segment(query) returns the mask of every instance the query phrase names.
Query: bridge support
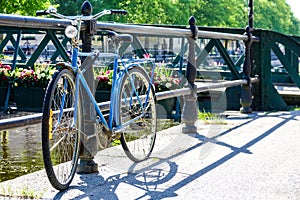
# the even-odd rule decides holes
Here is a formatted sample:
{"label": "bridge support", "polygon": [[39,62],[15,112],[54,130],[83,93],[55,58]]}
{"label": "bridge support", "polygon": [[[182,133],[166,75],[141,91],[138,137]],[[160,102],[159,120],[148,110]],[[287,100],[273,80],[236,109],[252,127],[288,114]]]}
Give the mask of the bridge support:
{"label": "bridge support", "polygon": [[189,24],[191,32],[192,32],[192,36],[187,38],[188,39],[189,47],[188,62],[186,72],[186,77],[188,81],[188,83],[191,88],[191,93],[187,95],[184,96],[184,102],[182,114],[182,121],[184,124],[182,131],[184,133],[197,133],[197,128],[195,124],[196,120],[197,122],[198,113],[197,98],[196,87],[194,83],[197,73],[196,67],[195,50],[196,40],[198,37],[198,30],[196,26],[196,19],[192,16],[189,20]]}

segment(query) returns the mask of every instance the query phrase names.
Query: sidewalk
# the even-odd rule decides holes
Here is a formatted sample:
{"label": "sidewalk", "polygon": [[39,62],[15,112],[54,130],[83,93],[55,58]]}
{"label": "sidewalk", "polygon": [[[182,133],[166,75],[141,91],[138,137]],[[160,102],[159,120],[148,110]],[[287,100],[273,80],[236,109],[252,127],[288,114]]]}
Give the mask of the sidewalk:
{"label": "sidewalk", "polygon": [[8,187],[12,191],[19,191],[25,188],[44,199],[113,199],[127,199],[203,199],[207,200],[214,199],[239,199],[300,199],[300,111],[293,112],[255,113],[251,115],[243,115],[236,112],[230,113],[226,120],[213,124],[205,124],[201,121],[197,121],[198,134],[181,134],[182,124],[157,133],[157,141],[152,155],[150,159],[142,163],[135,164],[128,159],[120,147],[111,148],[98,152],[95,159],[99,166],[99,173],[81,175],[77,174],[68,190],[60,192],[52,188],[47,179],[44,171],[20,177],[16,179],[0,183],[0,193]]}

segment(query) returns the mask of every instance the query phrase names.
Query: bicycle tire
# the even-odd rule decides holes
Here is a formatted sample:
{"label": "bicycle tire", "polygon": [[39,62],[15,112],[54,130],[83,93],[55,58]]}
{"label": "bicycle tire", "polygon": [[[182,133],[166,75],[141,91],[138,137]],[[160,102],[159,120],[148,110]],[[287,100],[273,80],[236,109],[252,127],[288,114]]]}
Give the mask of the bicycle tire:
{"label": "bicycle tire", "polygon": [[[119,114],[119,124],[123,125],[127,123],[134,118],[141,117],[137,120],[132,122],[125,126],[122,130],[120,139],[123,149],[128,157],[130,159],[135,162],[141,162],[149,157],[153,149],[155,143],[156,137],[157,124],[156,113],[156,100],[154,90],[152,86],[148,90],[149,86],[150,79],[147,73],[140,67],[136,66],[128,70],[128,73],[125,73],[120,86],[120,92],[118,96]],[[147,104],[144,115],[142,115],[142,106]],[[147,93],[149,93],[148,102],[146,100]],[[136,89],[133,93],[133,88],[132,83]],[[137,101],[137,95],[139,96],[140,102]],[[129,101],[130,98],[133,101]]]}
{"label": "bicycle tire", "polygon": [[[75,92],[75,78],[72,72],[66,69],[64,69],[55,73],[47,88],[44,101],[42,120],[42,147],[45,170],[51,185],[58,190],[64,190],[68,188],[75,174],[78,162],[80,146],[81,110],[80,100],[78,100],[77,124],[72,129],[71,125],[73,124]],[[61,108],[64,110],[61,112]]]}

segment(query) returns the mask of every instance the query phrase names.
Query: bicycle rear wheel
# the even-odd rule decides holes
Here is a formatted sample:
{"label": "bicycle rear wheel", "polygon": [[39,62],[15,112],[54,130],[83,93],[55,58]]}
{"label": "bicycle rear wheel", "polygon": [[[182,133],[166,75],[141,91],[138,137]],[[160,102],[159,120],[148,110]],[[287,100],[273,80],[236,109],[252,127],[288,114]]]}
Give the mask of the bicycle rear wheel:
{"label": "bicycle rear wheel", "polygon": [[78,100],[78,105],[77,122],[74,126],[73,119],[74,115],[75,93],[75,79],[73,74],[67,69],[63,69],[62,71],[56,73],[49,84],[45,95],[42,120],[42,146],[45,169],[49,180],[53,187],[59,190],[65,190],[70,184],[75,174],[78,162],[80,145],[80,132],[81,124],[80,126],[81,108],[80,101]]}
{"label": "bicycle rear wheel", "polygon": [[152,87],[149,88],[149,77],[144,70],[139,67],[134,67],[130,69],[124,76],[120,86],[119,102],[118,103],[119,107],[118,111],[120,111],[119,116],[119,125],[124,126],[122,130],[121,138],[120,138],[122,146],[126,154],[132,161],[137,162],[143,161],[149,157],[153,149],[156,137],[157,124],[156,117],[156,103],[154,91]]}

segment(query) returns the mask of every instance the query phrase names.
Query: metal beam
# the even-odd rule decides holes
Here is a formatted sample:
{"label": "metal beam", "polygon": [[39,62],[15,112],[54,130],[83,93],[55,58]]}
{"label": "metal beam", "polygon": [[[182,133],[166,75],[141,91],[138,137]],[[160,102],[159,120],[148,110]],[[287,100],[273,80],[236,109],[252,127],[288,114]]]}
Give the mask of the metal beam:
{"label": "metal beam", "polygon": [[[188,29],[170,28],[153,26],[139,25],[134,25],[115,23],[107,23],[103,22],[99,23],[98,21],[97,25],[97,29],[102,30],[113,30],[119,32],[133,34],[155,35],[162,35],[171,36],[182,37],[191,36],[191,31]],[[241,40],[246,41],[248,40],[248,36],[244,35],[225,33],[214,32],[208,31],[199,31],[197,35],[201,38],[227,39],[232,40]],[[258,42],[259,42],[259,38],[254,36],[253,37],[253,41]]]}
{"label": "metal beam", "polygon": [[[72,24],[72,20],[63,19],[45,18],[25,16],[6,14],[0,14],[0,26],[9,27],[14,27],[35,29],[44,30],[50,29],[53,30],[62,30],[67,26]],[[141,25],[131,25],[127,24],[113,23],[97,22],[97,29],[102,30],[113,30],[118,32],[135,34],[156,35],[163,35],[181,37],[191,36],[191,33],[189,29],[179,28],[170,28],[153,26]],[[234,40],[240,40],[247,41],[249,38],[245,35],[226,33],[215,32],[209,31],[199,31],[197,35],[201,38],[227,39]],[[259,42],[259,38],[253,36],[253,41]],[[86,29],[84,23],[82,26],[82,30]]]}
{"label": "metal beam", "polygon": [[[2,130],[33,124],[40,123],[42,118],[42,113],[36,113],[38,114],[34,114],[25,116],[6,119],[0,120],[0,130]],[[220,88],[224,88],[247,84],[249,82],[245,79],[240,79],[242,80],[227,81],[216,83],[205,83],[202,85],[197,86],[197,93],[205,92],[214,89]],[[189,88],[181,88],[183,89],[179,89],[167,91],[156,93],[156,96],[157,100],[161,100],[180,96],[187,95],[191,93],[191,89]],[[105,101],[107,102],[102,102],[97,104],[101,110],[101,111],[105,111],[109,110],[110,106],[110,101]],[[259,78],[252,78],[251,81],[253,83],[259,82]]]}
{"label": "metal beam", "polygon": [[0,14],[0,26],[9,27],[29,28],[32,29],[39,29],[39,30],[43,29],[48,30],[46,29],[57,30],[64,30],[65,27],[72,24],[71,22],[73,21],[65,19],[44,18],[36,17],[24,16],[8,14]]}

